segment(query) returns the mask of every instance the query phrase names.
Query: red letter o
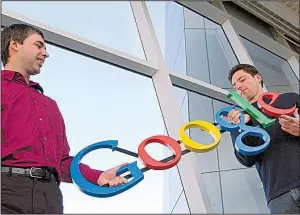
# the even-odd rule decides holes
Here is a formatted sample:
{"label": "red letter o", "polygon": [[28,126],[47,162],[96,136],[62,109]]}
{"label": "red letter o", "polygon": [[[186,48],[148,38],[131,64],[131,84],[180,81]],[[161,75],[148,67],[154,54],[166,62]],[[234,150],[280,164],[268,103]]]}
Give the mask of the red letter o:
{"label": "red letter o", "polygon": [[[156,136],[153,136],[146,139],[140,144],[138,150],[138,154],[141,160],[147,168],[153,169],[156,170],[163,170],[168,169],[174,166],[180,161],[181,155],[181,148],[178,142],[172,138],[171,138],[167,136],[160,135]],[[170,147],[168,148],[172,149],[174,154],[175,154],[175,158],[172,161],[165,163],[158,161],[149,156],[145,150],[145,146],[154,142],[156,142],[164,145]]]}

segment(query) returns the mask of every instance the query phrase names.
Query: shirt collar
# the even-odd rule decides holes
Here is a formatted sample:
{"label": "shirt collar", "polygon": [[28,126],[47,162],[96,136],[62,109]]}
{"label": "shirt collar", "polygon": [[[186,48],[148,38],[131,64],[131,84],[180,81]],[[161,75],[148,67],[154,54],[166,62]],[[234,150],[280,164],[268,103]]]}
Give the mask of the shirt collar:
{"label": "shirt collar", "polygon": [[[13,79],[17,80],[17,79],[21,80],[25,83],[26,83],[24,78],[22,74],[18,72],[10,70],[2,70],[1,75],[4,78],[10,81],[14,80]],[[29,81],[29,86],[34,88],[38,90],[42,93],[44,93],[44,92],[43,88],[39,85],[39,83],[31,81]]]}
{"label": "shirt collar", "polygon": [[9,80],[10,81],[14,78],[15,74],[15,71],[7,70],[2,70],[1,76],[4,78]]}

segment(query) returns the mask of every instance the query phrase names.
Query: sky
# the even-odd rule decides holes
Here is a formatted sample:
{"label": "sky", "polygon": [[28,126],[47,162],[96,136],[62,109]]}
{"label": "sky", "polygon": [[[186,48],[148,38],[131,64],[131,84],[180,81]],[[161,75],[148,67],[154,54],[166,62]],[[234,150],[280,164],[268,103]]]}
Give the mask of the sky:
{"label": "sky", "polygon": [[[165,133],[165,128],[155,92],[151,79],[97,61],[47,44],[47,49],[50,55],[43,67],[41,74],[34,76],[32,80],[39,82],[44,89],[45,93],[57,102],[65,120],[68,140],[71,148],[71,156],[75,154],[85,147],[93,143],[111,139],[118,140],[120,147],[136,152],[140,143],[145,139],[151,136]],[[129,2],[78,2],[3,2],[3,7],[40,22],[46,23],[61,30],[66,31],[119,50],[140,58],[145,59],[142,46]],[[182,192],[182,185],[176,167],[165,171],[146,171],[144,180],[129,190],[116,196],[102,199],[91,197],[79,191],[75,184],[61,183],[65,213],[162,213],[171,210],[180,196],[179,202],[173,212],[188,212],[185,196]],[[113,153],[106,148],[89,153],[81,161],[96,169],[107,169],[125,162],[133,162],[137,159],[117,152]],[[165,2],[146,2],[157,37],[163,54],[165,54]],[[184,121],[188,122],[187,99],[185,90],[174,88]],[[165,158],[167,149],[157,144],[146,147],[147,152],[157,160]],[[139,160],[138,166],[143,167]]]}
{"label": "sky", "polygon": [[[67,135],[71,150],[70,154],[74,155],[85,147],[93,143],[110,139],[118,140],[118,146],[136,152],[140,143],[145,139],[151,136],[165,133],[165,128],[153,84],[150,78],[138,75],[124,70],[59,48],[47,43],[47,50],[50,56],[46,61],[39,75],[32,77],[33,81],[39,82],[47,95],[56,101],[64,117],[67,130]],[[46,23],[61,30],[67,31],[116,49],[123,51],[140,58],[145,59],[142,46],[129,2],[32,2],[3,2],[3,7],[35,20]],[[126,192],[110,198],[94,198],[80,192],[75,184],[62,183],[61,188],[63,195],[65,213],[164,213],[165,171],[147,171],[144,180]],[[89,153],[81,161],[96,169],[107,169],[124,162],[134,162],[135,158],[116,152],[112,153],[108,148]],[[160,44],[164,49],[164,24],[165,10],[164,2],[149,2],[151,16],[155,15],[155,25],[159,38]],[[147,152],[155,159],[162,159],[166,150],[163,146],[153,144],[146,148]],[[138,160],[139,168],[144,166]]]}
{"label": "sky", "polygon": [[[145,139],[154,135],[165,134],[165,127],[151,78],[145,77],[59,48],[47,43],[47,49],[50,55],[43,67],[41,73],[31,79],[40,83],[46,94],[57,102],[65,120],[68,140],[71,148],[71,156],[75,154],[85,147],[93,143],[112,139],[119,141],[119,147],[137,152],[139,144]],[[3,7],[40,22],[46,23],[60,30],[66,31],[143,59],[145,57],[129,1],[115,2],[94,1],[86,2],[75,1],[71,2],[41,2],[29,1],[10,2],[4,1]],[[175,203],[182,191],[182,187],[177,169],[173,168],[167,171],[156,171],[152,170],[144,173],[145,179],[131,189],[119,195],[104,199],[91,197],[79,191],[75,184],[62,183],[61,187],[63,194],[65,213],[162,213],[170,210]],[[140,161],[132,157],[106,149],[101,149],[90,153],[81,160],[93,168],[104,170],[126,162],[138,161],[138,167],[143,167]],[[165,2],[153,1],[148,1],[147,4],[153,25],[163,54],[165,54]],[[186,91],[174,87],[174,91],[185,122],[189,121],[188,110],[188,100],[186,96]],[[170,151],[156,143],[146,147],[147,152],[157,160],[164,158]],[[188,212],[184,195],[180,195],[180,206],[174,212]],[[236,183],[245,182],[248,187],[249,176],[241,172]],[[268,57],[267,61],[276,64],[270,56],[255,49],[256,54]],[[295,78],[285,74],[290,83]],[[278,68],[280,69],[284,62],[278,60]],[[232,182],[234,177],[228,176],[227,183]],[[170,187],[172,187],[172,195],[168,196]],[[206,180],[213,184],[211,177]],[[217,189],[210,185],[208,189]],[[166,197],[170,198],[166,203]],[[224,198],[230,200],[232,197]]]}

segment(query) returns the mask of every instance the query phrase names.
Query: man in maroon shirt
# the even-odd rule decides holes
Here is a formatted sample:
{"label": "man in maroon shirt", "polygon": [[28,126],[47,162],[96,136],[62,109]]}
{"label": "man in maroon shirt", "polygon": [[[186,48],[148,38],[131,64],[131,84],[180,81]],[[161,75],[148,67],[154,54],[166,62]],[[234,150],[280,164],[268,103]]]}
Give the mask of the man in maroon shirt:
{"label": "man in maroon shirt", "polygon": [[[14,24],[4,29],[1,34],[1,59],[5,69],[1,73],[1,159],[2,157],[1,178],[2,183],[1,190],[1,213],[63,213],[62,195],[59,186],[60,182],[72,183],[70,172],[70,167],[73,157],[69,155],[70,150],[66,136],[64,120],[55,101],[45,95],[41,86],[37,83],[30,80],[30,76],[39,74],[42,66],[44,62],[49,56],[46,50],[43,33],[37,29],[31,26],[22,24]],[[84,164],[80,164],[80,169],[84,177],[89,181],[100,186],[107,184],[111,186],[117,186],[127,182],[125,178],[116,175],[117,170],[122,166],[128,164],[125,163],[106,171],[95,170]]]}

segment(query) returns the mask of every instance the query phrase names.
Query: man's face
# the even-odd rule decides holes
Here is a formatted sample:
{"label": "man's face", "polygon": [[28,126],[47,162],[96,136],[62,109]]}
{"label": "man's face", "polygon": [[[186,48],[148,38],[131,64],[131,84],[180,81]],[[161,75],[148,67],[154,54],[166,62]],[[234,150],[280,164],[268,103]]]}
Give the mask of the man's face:
{"label": "man's face", "polygon": [[261,87],[261,76],[258,74],[257,74],[253,77],[252,75],[247,73],[243,70],[237,70],[239,71],[235,72],[232,78],[232,85],[235,90],[237,90],[238,94],[242,96],[244,98],[249,101],[251,100],[258,94]]}
{"label": "man's face", "polygon": [[46,50],[45,43],[41,35],[34,33],[29,36],[24,40],[23,44],[20,44],[18,51],[16,55],[22,66],[29,75],[33,75],[41,73],[40,72],[40,70],[45,60],[49,56]]}

